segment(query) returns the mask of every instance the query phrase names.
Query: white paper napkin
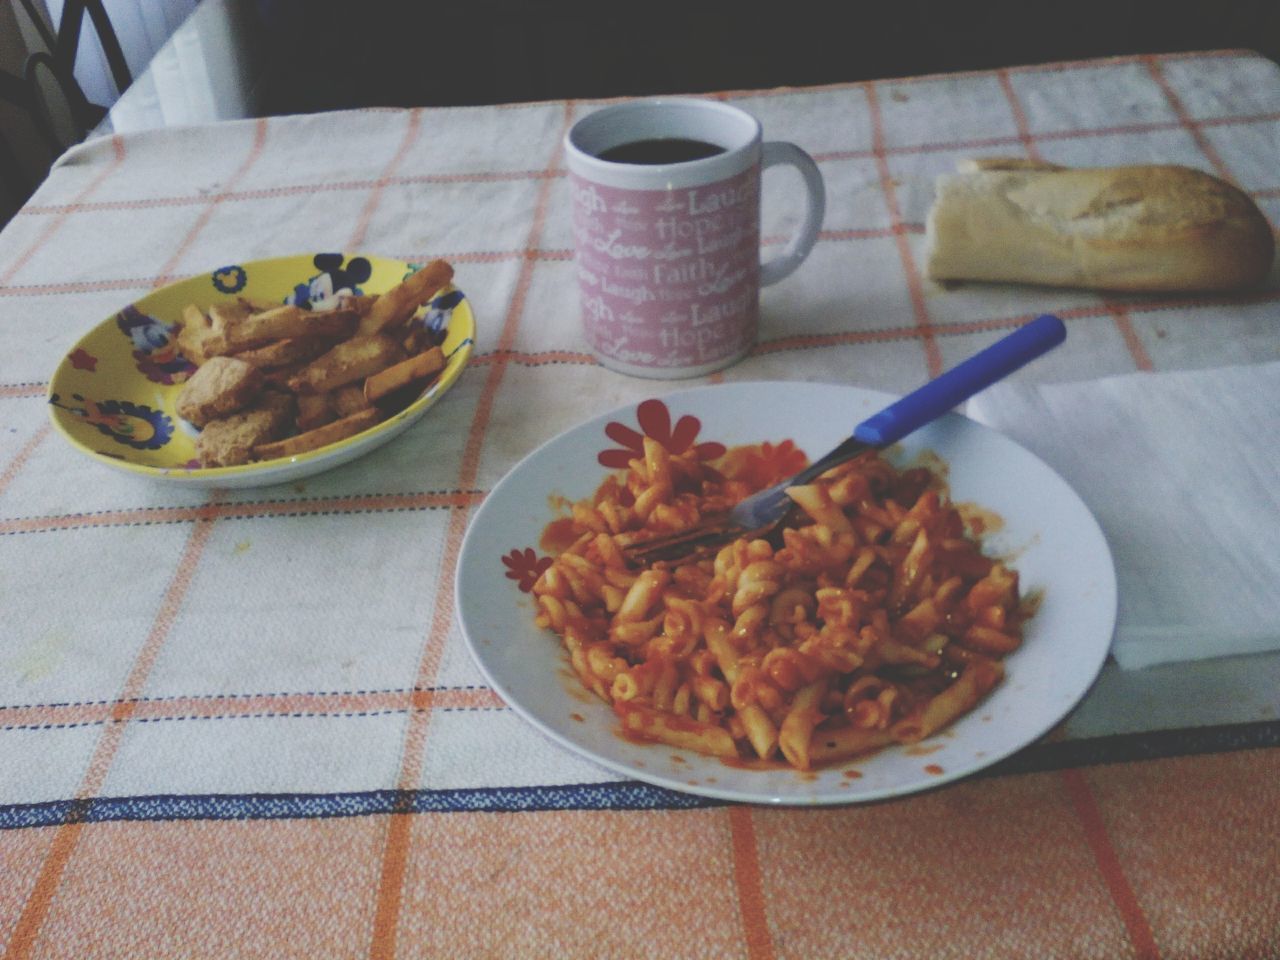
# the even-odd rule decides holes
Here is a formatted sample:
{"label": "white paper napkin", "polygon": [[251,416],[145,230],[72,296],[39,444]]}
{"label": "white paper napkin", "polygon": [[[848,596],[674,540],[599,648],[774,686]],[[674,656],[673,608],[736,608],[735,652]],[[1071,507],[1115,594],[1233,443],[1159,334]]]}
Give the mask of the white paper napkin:
{"label": "white paper napkin", "polygon": [[1037,385],[1015,382],[996,384],[968,402],[967,415],[1006,434],[1047,462],[1075,489],[1097,518],[1110,544],[1117,570],[1120,611],[1112,651],[1121,667],[1134,668],[1164,662],[1280,650],[1280,362],[1193,371],[1130,374],[1085,382]]}

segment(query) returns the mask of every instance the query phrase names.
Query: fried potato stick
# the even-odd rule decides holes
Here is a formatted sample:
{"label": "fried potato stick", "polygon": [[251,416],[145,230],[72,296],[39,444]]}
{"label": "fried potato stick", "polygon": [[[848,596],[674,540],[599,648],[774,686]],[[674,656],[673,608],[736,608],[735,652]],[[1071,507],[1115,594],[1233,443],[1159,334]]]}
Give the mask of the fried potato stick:
{"label": "fried potato stick", "polygon": [[383,415],[375,406],[309,431],[281,440],[254,446],[254,454],[261,461],[293,456],[313,450],[355,435],[379,422]]}
{"label": "fried potato stick", "polygon": [[299,393],[328,393],[338,388],[373,375],[404,358],[403,350],[395,341],[384,335],[369,337],[356,337],[338,344],[326,353],[300,370],[289,382],[291,389]]}
{"label": "fried potato stick", "polygon": [[285,305],[263,312],[249,315],[228,325],[221,340],[210,353],[233,354],[260,347],[284,339],[304,337],[318,337],[338,339],[350,336],[358,324],[358,316],[355,310],[341,309],[325,312],[308,311],[292,305]]}
{"label": "fried potato stick", "polygon": [[290,365],[303,363],[317,358],[333,345],[333,340],[317,337],[294,337],[280,340],[236,354],[238,358],[260,369],[273,369]]}
{"label": "fried potato stick", "polygon": [[367,378],[364,385],[364,397],[370,403],[376,403],[391,394],[416,382],[424,381],[440,371],[445,365],[443,353],[439,346],[433,348],[387,368]]}
{"label": "fried potato stick", "polygon": [[381,294],[367,313],[361,319],[356,333],[361,336],[371,336],[403,323],[423,304],[442,287],[451,281],[454,273],[452,266],[444,260],[433,260],[391,289]]}

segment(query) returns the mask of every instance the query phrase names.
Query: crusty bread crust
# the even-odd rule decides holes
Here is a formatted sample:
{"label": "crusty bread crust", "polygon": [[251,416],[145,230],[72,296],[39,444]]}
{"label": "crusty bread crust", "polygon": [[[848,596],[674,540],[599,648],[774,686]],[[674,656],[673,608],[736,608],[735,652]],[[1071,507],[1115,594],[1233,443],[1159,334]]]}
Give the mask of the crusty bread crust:
{"label": "crusty bread crust", "polygon": [[939,177],[927,225],[926,275],[931,279],[1019,282],[1120,291],[1232,291],[1254,286],[1267,277],[1276,251],[1271,227],[1252,200],[1238,189],[1202,171],[1174,165],[1067,169],[1053,165],[988,159],[963,165],[964,172]]}

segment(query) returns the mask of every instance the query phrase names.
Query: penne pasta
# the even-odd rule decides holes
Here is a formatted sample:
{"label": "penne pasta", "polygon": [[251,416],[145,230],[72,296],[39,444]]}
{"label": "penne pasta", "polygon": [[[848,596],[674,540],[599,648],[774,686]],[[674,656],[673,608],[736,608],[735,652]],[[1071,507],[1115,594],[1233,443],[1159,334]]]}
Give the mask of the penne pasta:
{"label": "penne pasta", "polygon": [[625,736],[731,760],[777,760],[804,771],[934,735],[975,707],[1003,678],[1002,658],[1022,644],[1023,611],[1015,571],[982,555],[936,475],[921,467],[900,471],[877,454],[865,455],[787,493],[800,508],[777,542],[740,539],[713,556],[649,569],[627,569],[622,547],[721,512],[769,478],[736,476],[733,466],[751,460],[738,454],[705,464],[692,449],[677,455],[647,436],[640,455],[606,478],[592,497],[567,506],[555,543],[568,544],[532,584],[538,624],[560,636],[582,685],[612,705]]}
{"label": "penne pasta", "polygon": [[817,681],[802,688],[797,692],[788,709],[779,731],[779,747],[789,763],[801,770],[810,769],[810,739],[814,729],[822,718],[819,708],[826,685],[823,681]]}
{"label": "penne pasta", "polygon": [[639,738],[663,743],[718,757],[734,758],[738,756],[736,745],[726,729],[716,724],[675,716],[653,708],[626,703],[616,704],[615,709],[622,722],[624,732]]}
{"label": "penne pasta", "polygon": [[953,684],[929,700],[918,714],[904,718],[891,728],[894,738],[907,743],[916,742],[929,736],[948,725],[961,715],[970,711],[1003,677],[1003,668],[998,662],[987,660],[978,660],[970,663]]}

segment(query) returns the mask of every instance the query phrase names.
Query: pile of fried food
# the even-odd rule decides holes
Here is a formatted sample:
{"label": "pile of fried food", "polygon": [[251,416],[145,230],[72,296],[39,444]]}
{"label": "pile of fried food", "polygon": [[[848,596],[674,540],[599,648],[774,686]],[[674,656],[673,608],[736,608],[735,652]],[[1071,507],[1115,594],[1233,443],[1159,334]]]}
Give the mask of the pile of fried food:
{"label": "pile of fried food", "polygon": [[344,297],[335,309],[315,311],[288,304],[264,309],[245,301],[186,308],[178,336],[179,349],[198,366],[177,397],[177,414],[201,429],[195,446],[202,467],[221,467],[294,456],[351,437],[410,405],[446,364],[440,344],[423,323],[413,322],[418,310],[453,279],[453,268],[443,260],[434,260],[383,294]]}

